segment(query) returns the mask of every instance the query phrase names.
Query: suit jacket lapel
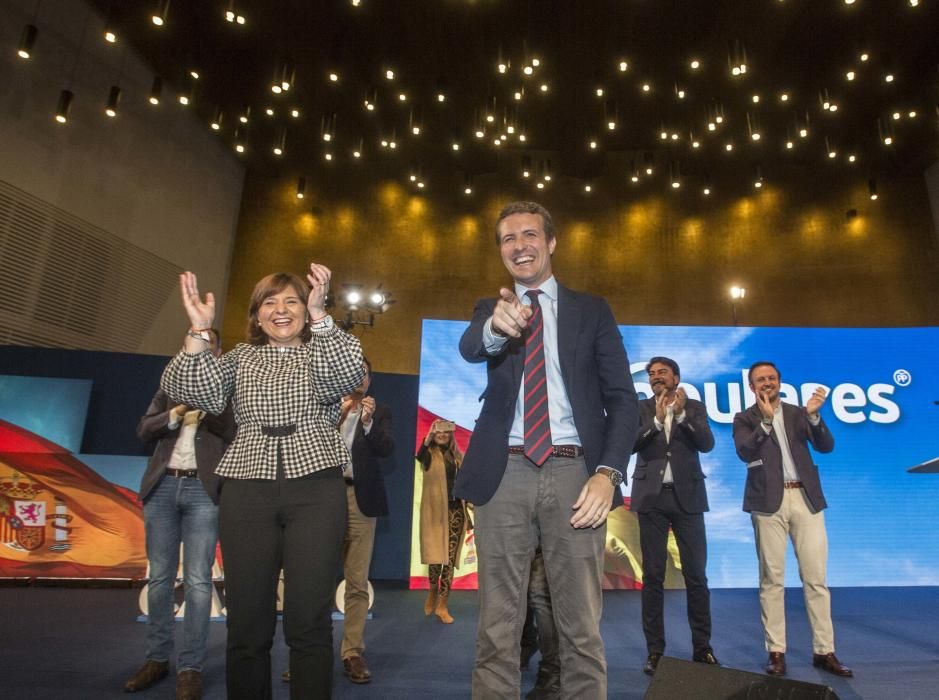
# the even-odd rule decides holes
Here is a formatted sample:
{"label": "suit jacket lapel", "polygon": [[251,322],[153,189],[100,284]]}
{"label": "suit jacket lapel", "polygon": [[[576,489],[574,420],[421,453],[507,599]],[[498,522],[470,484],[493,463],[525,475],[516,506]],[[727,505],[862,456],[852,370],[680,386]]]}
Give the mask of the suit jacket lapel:
{"label": "suit jacket lapel", "polygon": [[582,316],[578,296],[565,287],[558,284],[557,340],[559,361],[566,390],[570,396],[574,384],[573,379],[573,373],[578,335],[580,331],[580,324]]}
{"label": "suit jacket lapel", "polygon": [[798,411],[791,410],[786,407],[790,404],[780,403],[783,407],[786,434],[788,442],[790,446],[790,451],[792,445],[796,444],[796,423],[798,415]]}

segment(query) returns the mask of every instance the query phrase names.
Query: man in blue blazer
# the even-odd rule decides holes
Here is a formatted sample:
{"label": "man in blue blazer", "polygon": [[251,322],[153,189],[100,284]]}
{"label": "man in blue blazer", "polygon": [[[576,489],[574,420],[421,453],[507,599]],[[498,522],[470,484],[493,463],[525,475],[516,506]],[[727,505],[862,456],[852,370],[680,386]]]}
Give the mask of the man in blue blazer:
{"label": "man in blue blazer", "polygon": [[504,207],[496,223],[496,239],[503,263],[515,281],[514,289],[502,288],[498,297],[479,301],[459,347],[462,355],[469,362],[486,362],[488,379],[482,408],[456,482],[455,495],[475,504],[479,569],[480,613],[472,688],[473,699],[519,697],[519,642],[524,619],[530,567],[536,548],[541,545],[559,639],[561,667],[560,696],[582,699],[606,698],[606,663],[599,625],[602,606],[601,584],[607,515],[618,493],[637,428],[637,400],[620,334],[608,304],[602,298],[566,289],[553,278],[551,258],[557,243],[552,217],[540,204],[519,201]]}
{"label": "man in blue blazer", "polygon": [[666,357],[652,357],[646,367],[653,396],[640,402],[640,425],[634,451],[638,455],[633,477],[630,509],[637,513],[643,565],[642,617],[648,655],[643,671],[652,676],[665,649],[663,603],[669,529],[675,534],[686,588],[688,618],[692,633],[693,661],[718,665],[710,646],[711,618],[706,572],[707,550],[704,514],[709,508],[699,453],[709,452],[715,445],[705,406],[699,401],[688,398],[680,383],[680,369],[675,361]]}
{"label": "man in blue blazer", "polygon": [[803,408],[780,400],[781,374],[773,362],[761,361],[750,366],[748,380],[756,399],[752,406],[734,416],[733,433],[737,454],[748,465],[743,510],[751,513],[759,560],[761,612],[768,660],[765,669],[768,674],[780,676],[786,673],[786,635],[784,601],[784,579],[787,539],[791,539],[798,562],[805,602],[813,637],[813,665],[838,676],[849,677],[854,674],[835,657],[829,591],[826,581],[828,548],[824,514],[827,504],[822,491],[818,470],[809,451],[809,444],[820,453],[832,452],[834,440],[819,411],[827,398],[826,389],[817,387]]}

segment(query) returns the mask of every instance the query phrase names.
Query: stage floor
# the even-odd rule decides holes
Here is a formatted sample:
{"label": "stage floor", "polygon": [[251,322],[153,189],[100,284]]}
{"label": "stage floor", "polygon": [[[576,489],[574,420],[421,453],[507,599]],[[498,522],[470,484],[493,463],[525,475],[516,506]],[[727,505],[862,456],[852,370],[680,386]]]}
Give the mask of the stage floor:
{"label": "stage floor", "polygon": [[[138,589],[99,589],[1,586],[0,595],[0,698],[28,698],[32,700],[86,700],[90,698],[128,698],[122,691],[123,682],[145,659],[145,628],[136,618]],[[854,679],[839,679],[811,667],[810,636],[800,589],[787,590],[789,637],[788,665],[790,678],[830,685],[842,700],[939,698],[939,589],[934,587],[834,589],[833,610],[838,656],[855,671]],[[374,677],[372,684],[356,686],[346,680],[339,669],[338,654],[333,698],[379,698],[383,700],[469,698],[477,611],[477,593],[457,590],[451,597],[451,611],[457,621],[448,627],[422,614],[423,592],[403,590],[398,584],[378,584],[373,620],[368,623],[366,656]],[[642,699],[650,680],[640,671],[646,655],[640,624],[640,596],[636,591],[610,591],[605,594],[602,626],[609,671],[609,698]],[[723,665],[759,673],[764,661],[757,591],[749,590],[713,590],[713,648]],[[683,591],[668,591],[666,600],[667,654],[681,658],[691,657]],[[212,623],[205,674],[206,700],[224,699],[224,623]],[[273,650],[274,698],[289,698],[288,686],[278,678],[286,666],[287,650],[278,634]],[[171,677],[134,698],[173,698]],[[523,694],[533,686],[538,656],[522,675]],[[343,626],[335,623],[337,647]]]}

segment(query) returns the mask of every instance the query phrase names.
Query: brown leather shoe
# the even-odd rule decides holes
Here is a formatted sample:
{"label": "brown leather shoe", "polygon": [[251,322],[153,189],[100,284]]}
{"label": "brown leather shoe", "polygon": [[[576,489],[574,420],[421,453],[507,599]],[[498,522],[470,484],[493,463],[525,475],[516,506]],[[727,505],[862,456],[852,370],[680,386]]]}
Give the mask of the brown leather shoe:
{"label": "brown leather shoe", "polygon": [[352,656],[347,658],[343,659],[343,664],[345,675],[354,683],[364,684],[371,682],[371,675],[363,656]]}
{"label": "brown leather shoe", "polygon": [[176,683],[176,692],[175,696],[176,700],[201,700],[202,696],[203,686],[202,677],[200,671],[190,670],[186,670],[177,674]]}
{"label": "brown leather shoe", "polygon": [[765,669],[767,674],[775,676],[782,676],[786,674],[785,652],[769,652],[768,660]]}
{"label": "brown leather shoe", "polygon": [[160,662],[149,660],[130,678],[126,682],[124,688],[124,692],[137,692],[148,688],[168,675],[169,662]]}
{"label": "brown leather shoe", "polygon": [[818,667],[835,675],[842,677],[853,677],[853,671],[839,661],[833,652],[825,654],[813,654],[813,666]]}

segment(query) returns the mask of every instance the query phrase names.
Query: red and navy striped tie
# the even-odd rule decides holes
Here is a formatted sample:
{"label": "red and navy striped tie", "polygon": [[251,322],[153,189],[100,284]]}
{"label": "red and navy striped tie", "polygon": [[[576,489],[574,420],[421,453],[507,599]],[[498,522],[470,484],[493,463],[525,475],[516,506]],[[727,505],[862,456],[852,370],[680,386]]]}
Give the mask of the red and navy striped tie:
{"label": "red and navy striped tie", "polygon": [[526,293],[530,300],[533,313],[528,323],[529,334],[526,340],[526,351],[524,371],[524,453],[527,458],[540,467],[552,453],[552,441],[550,427],[544,345],[544,335],[543,314],[537,297],[543,292],[539,290],[531,290]]}

